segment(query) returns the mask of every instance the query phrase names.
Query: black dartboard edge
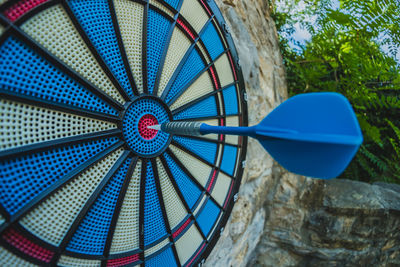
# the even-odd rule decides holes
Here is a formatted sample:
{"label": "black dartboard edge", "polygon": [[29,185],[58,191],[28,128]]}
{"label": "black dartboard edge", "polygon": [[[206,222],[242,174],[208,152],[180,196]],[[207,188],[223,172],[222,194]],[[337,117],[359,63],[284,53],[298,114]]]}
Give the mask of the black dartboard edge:
{"label": "black dartboard edge", "polygon": [[201,264],[211,251],[222,232],[236,199],[242,176],[247,144],[247,138],[211,134],[203,137],[175,136],[147,129],[148,125],[180,120],[201,121],[218,126],[247,126],[247,108],[243,78],[234,44],[219,10],[214,1],[198,0],[24,0],[20,1],[0,0],[0,266],[134,266],[191,266]]}

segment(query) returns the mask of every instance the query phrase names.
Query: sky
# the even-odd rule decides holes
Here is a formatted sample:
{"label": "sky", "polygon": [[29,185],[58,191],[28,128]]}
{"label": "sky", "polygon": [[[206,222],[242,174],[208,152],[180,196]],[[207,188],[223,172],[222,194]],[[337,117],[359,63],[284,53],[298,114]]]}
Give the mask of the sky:
{"label": "sky", "polygon": [[[294,29],[294,33],[292,35],[285,37],[292,41],[293,39],[293,42],[288,43],[295,49],[300,50],[300,49],[294,41],[299,42],[301,45],[305,45],[307,41],[311,40],[311,34],[305,29],[301,27],[300,23],[297,23],[293,25]],[[279,0],[276,2],[278,10],[282,11],[287,9],[286,8],[286,2],[291,0]],[[290,11],[288,12],[297,12],[305,9],[306,7],[304,0],[302,0],[296,6],[296,10]],[[340,0],[332,0],[332,9],[338,9],[340,6]],[[317,17],[315,16],[311,16],[305,19],[310,22],[313,23],[316,21]],[[380,47],[385,53],[389,54],[389,47],[384,45]],[[398,53],[397,58],[396,58],[400,65],[400,53]],[[384,37],[383,35],[382,38]]]}
{"label": "sky", "polygon": [[[311,39],[311,34],[305,29],[301,27],[300,23],[295,23],[297,24],[293,25],[295,31],[294,32],[290,37],[291,37],[296,41],[303,45],[308,41]],[[296,10],[293,10],[293,12],[296,12],[304,10],[307,6],[303,0],[296,5]],[[285,4],[287,0],[282,0],[276,2],[278,10],[285,10]],[[333,10],[339,8],[340,4],[339,0],[333,0],[332,6]],[[314,23],[318,17],[314,16],[310,16],[309,18],[306,18],[309,22]],[[296,48],[297,48],[295,44],[293,42],[292,45]]]}

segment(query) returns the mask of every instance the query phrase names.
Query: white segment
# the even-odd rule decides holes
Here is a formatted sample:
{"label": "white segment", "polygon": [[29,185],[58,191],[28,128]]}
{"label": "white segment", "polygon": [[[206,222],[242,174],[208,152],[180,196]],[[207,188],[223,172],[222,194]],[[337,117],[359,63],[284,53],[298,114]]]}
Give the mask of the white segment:
{"label": "white segment", "polygon": [[241,148],[238,148],[236,161],[236,165],[234,166],[236,166],[234,170],[233,177],[236,177],[238,173],[239,169],[239,166],[242,166],[244,168],[242,161],[242,159],[240,157],[242,151]]}
{"label": "white segment", "polygon": [[101,262],[100,260],[96,260],[82,259],[71,257],[64,255],[62,255],[58,263],[58,266],[67,267],[73,267],[77,266],[84,267],[99,267],[101,266]]}
{"label": "white segment", "polygon": [[224,213],[225,212],[220,212],[220,213],[216,221],[215,222],[213,227],[209,233],[207,240],[210,240],[211,236],[212,238],[212,233],[214,233],[214,232],[218,226],[222,216]]}
{"label": "white segment", "polygon": [[154,6],[163,11],[167,14],[168,14],[169,17],[172,18],[174,17],[174,13],[169,9],[159,2],[160,1],[154,0],[150,0],[149,3]]}
{"label": "white segment", "polygon": [[157,158],[157,166],[160,182],[161,189],[164,203],[164,207],[165,207],[169,223],[171,229],[174,229],[177,225],[183,221],[188,214],[183,204],[175,190],[160,160]]}
{"label": "white segment", "polygon": [[196,158],[192,156],[178,148],[172,145],[171,144],[170,149],[197,181],[204,187],[206,186],[208,180],[211,173],[212,169],[211,167],[205,164]]}
{"label": "white segment", "polygon": [[[1,36],[5,29],[4,28],[1,24],[0,26],[0,36]],[[1,3],[0,2],[0,4],[1,4]]]}
{"label": "white segment", "polygon": [[215,165],[215,166],[219,166],[222,159],[222,149],[223,145],[221,144],[219,144],[218,147],[218,154],[217,159]]}
{"label": "white segment", "polygon": [[239,141],[239,136],[231,135],[225,135],[225,143],[231,144],[234,145],[238,145]]}
{"label": "white segment", "polygon": [[[203,120],[199,121],[213,126],[218,126],[218,120],[216,119],[211,119],[207,120]],[[216,134],[208,134],[206,135],[201,136],[205,138],[207,139],[216,140],[218,140],[218,135]]]}
{"label": "white segment", "polygon": [[31,267],[38,266],[33,264],[32,264],[15,255],[4,248],[0,246],[0,266],[16,266]]}
{"label": "white segment", "polygon": [[223,206],[227,195],[229,191],[232,180],[231,178],[220,172],[218,175],[216,182],[211,194],[216,201],[221,205],[219,206]]}
{"label": "white segment", "polygon": [[5,218],[1,215],[0,216],[0,225],[4,223],[5,222]]}
{"label": "white segment", "polygon": [[215,63],[214,65],[220,81],[221,87],[224,87],[234,82],[234,78],[232,73],[232,69],[227,55],[226,53],[220,57]]}
{"label": "white segment", "polygon": [[49,197],[20,221],[21,225],[40,238],[54,246],[58,246],[81,210],[93,192],[118,159],[123,154],[123,149],[121,148],[107,156],[107,157],[94,165],[57,191],[57,192]]}
{"label": "white segment", "polygon": [[143,93],[142,61],[142,41],[143,23],[144,5],[128,0],[114,0],[114,4],[122,39],[131,70],[139,93]]}
{"label": "white segment", "polygon": [[0,149],[2,150],[48,141],[85,134],[118,128],[115,124],[94,119],[43,108],[3,99],[0,99],[0,134]]}
{"label": "white segment", "polygon": [[161,250],[170,243],[169,238],[166,238],[166,239],[162,241],[158,244],[146,250],[145,249],[144,255],[145,253],[145,257],[147,257],[151,255],[156,252],[160,251]]}
{"label": "white segment", "polygon": [[197,45],[199,48],[203,56],[206,60],[207,65],[209,65],[211,63],[211,59],[206,52],[206,47],[205,49],[204,45],[199,42],[198,41]]}
{"label": "white segment", "polygon": [[73,69],[94,85],[106,93],[114,99],[123,104],[125,103],[122,97],[106,75],[79,34],[65,10],[61,5],[55,5],[39,13],[24,23],[21,27],[24,31],[54,55]]}
{"label": "white segment", "polygon": [[226,117],[226,126],[239,126],[239,117],[237,116],[228,116],[230,117]]}
{"label": "white segment", "polygon": [[214,90],[212,81],[208,71],[205,71],[193,84],[189,86],[186,90],[171,106],[171,110],[174,110],[184,105],[193,101],[206,94],[210,93]]}
{"label": "white segment", "polygon": [[179,259],[182,264],[186,263],[193,255],[199,247],[200,247],[203,240],[201,235],[195,226],[195,224],[193,224],[187,231],[175,244],[177,252]]}
{"label": "white segment", "polygon": [[[228,116],[230,117],[226,117],[226,126],[239,126],[239,117],[237,116]],[[230,144],[237,145],[238,145],[239,141],[239,136],[229,135],[225,135],[225,142]]]}
{"label": "white segment", "polygon": [[224,114],[223,110],[222,106],[223,108],[223,100],[222,100],[223,98],[222,93],[219,93],[215,96],[217,96],[217,100],[219,108],[218,111],[219,109],[219,114]]}
{"label": "white segment", "polygon": [[200,32],[208,20],[209,18],[208,14],[206,13],[204,9],[201,5],[198,0],[185,0],[181,8],[180,13],[184,17],[197,33],[201,33]]}
{"label": "white segment", "polygon": [[[218,32],[219,35],[224,47],[227,48],[228,46],[224,37],[223,37],[224,35],[221,31],[220,27],[218,26],[217,26],[218,24],[219,23],[214,23],[215,27]],[[217,24],[216,26],[215,24]],[[215,19],[214,20],[215,22]]]}
{"label": "white segment", "polygon": [[190,46],[191,42],[181,30],[177,27],[175,27],[172,35],[167,54],[164,64],[158,90],[158,95],[161,96],[177,67],[186,53]]}
{"label": "white segment", "polygon": [[142,163],[139,160],[136,165],[135,171],[134,171],[123,202],[118,219],[113,237],[112,244],[110,249],[110,253],[113,254],[130,251],[139,248],[139,211],[140,189],[141,167]]}
{"label": "white segment", "polygon": [[206,195],[203,195],[202,199],[201,200],[197,206],[193,213],[194,216],[198,216],[197,215],[204,204],[207,198]]}
{"label": "white segment", "polygon": [[[237,116],[231,116],[226,118],[226,126],[235,126],[235,127],[239,126],[239,117]],[[237,145],[239,142],[239,138],[238,136],[230,135],[225,135],[225,142],[231,144]]]}
{"label": "white segment", "polygon": [[0,0],[0,5],[2,5],[4,3],[8,1],[9,0]]}

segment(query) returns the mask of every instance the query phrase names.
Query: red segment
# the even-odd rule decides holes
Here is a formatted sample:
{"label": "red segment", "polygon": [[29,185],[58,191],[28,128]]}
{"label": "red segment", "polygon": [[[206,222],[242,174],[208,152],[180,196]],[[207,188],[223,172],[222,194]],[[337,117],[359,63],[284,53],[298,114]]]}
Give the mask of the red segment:
{"label": "red segment", "polygon": [[186,25],[179,17],[177,20],[177,22],[189,35],[194,41],[195,39],[195,35]]}
{"label": "red segment", "polygon": [[190,217],[179,229],[172,234],[172,235],[174,239],[181,234],[190,223],[191,221]]}
{"label": "red segment", "polygon": [[29,11],[39,5],[43,3],[49,1],[47,0],[22,0],[13,5],[4,11],[4,15],[10,20],[14,22],[16,20]]}
{"label": "red segment", "polygon": [[223,208],[226,209],[227,204],[229,203],[229,199],[232,192],[233,187],[233,183],[232,181],[229,192],[228,194]]}
{"label": "red segment", "polygon": [[206,244],[207,243],[204,243],[193,258],[192,259],[186,266],[190,266],[202,251]]}
{"label": "red segment", "polygon": [[139,254],[135,254],[135,255],[130,256],[118,259],[114,259],[110,260],[107,261],[107,265],[105,266],[114,267],[122,266],[138,261],[139,259]]}
{"label": "red segment", "polygon": [[153,115],[149,114],[147,114],[143,116],[139,121],[138,127],[140,136],[146,140],[150,140],[154,138],[157,135],[158,131],[153,129],[149,129],[148,126],[158,125],[158,121]]}
{"label": "red segment", "polygon": [[47,263],[49,263],[53,257],[54,253],[54,252],[48,250],[34,243],[25,237],[20,234],[20,233],[13,229],[9,229],[3,234],[2,238],[11,245],[19,250],[24,253],[32,257]]}
{"label": "red segment", "polygon": [[236,81],[237,81],[237,77],[235,69],[233,62],[232,57],[230,52],[228,52],[228,56],[230,61],[234,76],[235,80]]}
{"label": "red segment", "polygon": [[212,67],[210,67],[210,70],[214,84],[216,89],[219,89],[218,82],[215,72],[214,68]]}
{"label": "red segment", "polygon": [[207,189],[207,192],[211,192],[210,191],[214,183],[216,176],[217,171],[215,169],[212,176],[212,177]]}
{"label": "red segment", "polygon": [[205,3],[204,4],[203,0],[200,0],[202,4],[205,8],[210,16],[212,15],[211,11],[209,9]]}

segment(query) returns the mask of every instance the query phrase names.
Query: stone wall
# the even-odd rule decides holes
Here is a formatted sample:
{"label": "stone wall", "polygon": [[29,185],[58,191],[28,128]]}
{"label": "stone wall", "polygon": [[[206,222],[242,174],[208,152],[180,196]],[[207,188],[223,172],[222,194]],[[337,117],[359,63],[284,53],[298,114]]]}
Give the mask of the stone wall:
{"label": "stone wall", "polygon": [[[247,158],[247,164],[238,198],[227,225],[215,248],[206,261],[205,266],[323,266],[400,266],[400,190],[396,186],[384,185],[371,185],[343,180],[321,181],[290,174],[278,166],[256,141],[250,139]],[[279,50],[275,25],[269,15],[268,0],[216,0],[229,26],[237,47],[248,93],[249,121],[251,125],[256,124],[287,97],[284,68]]]}

